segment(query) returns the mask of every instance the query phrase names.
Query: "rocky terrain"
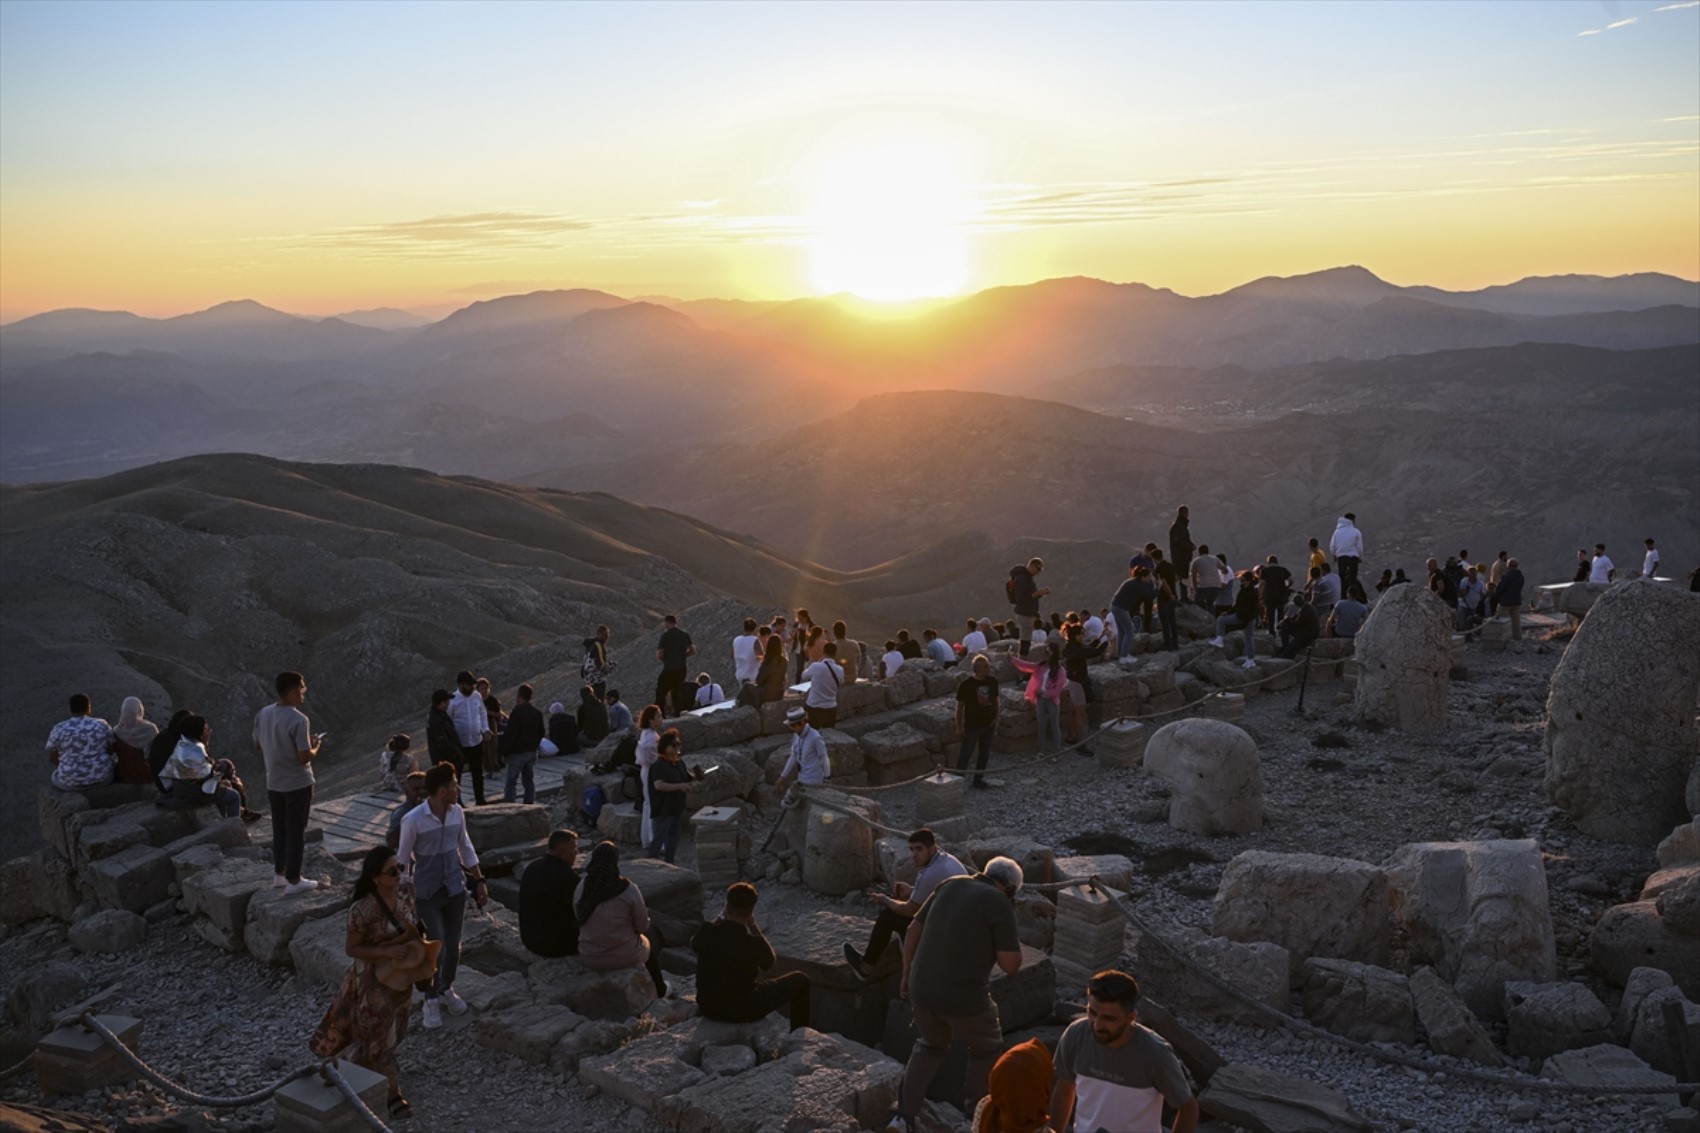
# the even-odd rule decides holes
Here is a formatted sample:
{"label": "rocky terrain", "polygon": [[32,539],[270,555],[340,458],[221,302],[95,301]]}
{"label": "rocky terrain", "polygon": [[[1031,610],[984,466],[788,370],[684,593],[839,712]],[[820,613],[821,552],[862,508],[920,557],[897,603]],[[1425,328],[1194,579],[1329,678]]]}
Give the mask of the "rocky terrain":
{"label": "rocky terrain", "polygon": [[[1669,1095],[1591,1098],[1472,1083],[1463,1073],[1486,1068],[1579,1081],[1658,1081],[1643,1064],[1666,1060],[1651,1006],[1700,994],[1691,902],[1700,876],[1700,817],[1658,844],[1625,832],[1619,798],[1671,806],[1664,776],[1679,775],[1679,814],[1700,814],[1700,772],[1692,770],[1700,613],[1690,596],[1631,583],[1606,592],[1574,638],[1562,627],[1510,644],[1499,622],[1476,644],[1441,637],[1442,697],[1408,700],[1393,727],[1366,715],[1365,670],[1413,664],[1411,635],[1343,664],[1334,648],[1318,651],[1299,703],[1298,670],[1264,658],[1250,674],[1201,642],[1161,655],[1143,638],[1135,670],[1097,669],[1108,713],[1151,716],[1141,759],[1112,731],[1093,760],[1071,752],[1037,764],[1017,700],[1000,728],[996,790],[964,792],[962,817],[926,816],[938,802],[912,786],[874,794],[879,823],[897,830],[931,820],[953,851],[979,861],[995,851],[1023,859],[1031,878],[1101,876],[1127,894],[1141,921],[1212,962],[1248,992],[1334,1032],[1426,1058],[1427,1070],[1400,1068],[1307,1036],[1292,1037],[1188,976],[1137,930],[1124,933],[1119,957],[1177,1017],[1189,1069],[1216,1068],[1208,1130],[1284,1128],[1264,1101],[1241,1111],[1234,1088],[1267,1081],[1294,1098],[1297,1078],[1338,1093],[1307,1094],[1316,1130],[1680,1130]],[[689,957],[673,947],[663,953],[676,997],[651,1006],[636,1026],[608,1031],[527,1005],[502,914],[474,921],[465,981],[475,1014],[438,1033],[410,1033],[401,1058],[419,1129],[657,1128],[730,1119],[723,1081],[749,1105],[779,1073],[830,1081],[861,1083],[836,1117],[760,1128],[852,1128],[889,1090],[893,1066],[853,1041],[707,1035],[689,1016]],[[146,1017],[145,1054],[200,1087],[254,1087],[296,1063],[335,977],[340,926],[332,893],[299,923],[279,900],[257,892],[248,910],[246,952],[220,952],[223,897],[261,851],[213,826],[172,857],[181,894],[149,906],[118,956],[114,937],[78,931],[104,897],[58,921],[29,921],[0,935],[0,968],[23,973],[9,1006],[15,1028],[61,967],[59,1000],[104,993],[103,1010]],[[771,789],[784,745],[759,715],[682,721],[692,760],[722,766],[692,802],[743,805],[738,856],[764,891],[759,914],[785,961],[834,988],[838,937],[863,933],[872,913],[851,875],[889,876],[891,852],[851,836],[838,859],[817,859]],[[954,750],[938,710],[954,675],[921,668],[886,686],[857,686],[831,736],[840,783],[894,781]],[[998,995],[1029,1032],[1053,1039],[1059,1028],[1031,1000],[1041,986],[1063,1004],[1080,997],[1064,977],[1066,894],[1024,894],[1018,912],[1034,978],[1054,971],[1054,985],[1011,980]],[[1581,749],[1549,719],[1547,699],[1588,679],[1601,714],[1577,713],[1599,767],[1620,771],[1588,801],[1548,793]],[[681,922],[714,913],[716,885],[656,864],[627,863],[674,942]],[[1647,663],[1669,672],[1662,702],[1681,701],[1653,742],[1614,738],[1612,719]],[[584,773],[572,773],[548,815],[501,807],[474,814],[493,862],[503,842],[568,820]],[[53,1103],[111,1119],[171,1109],[154,1091],[120,1086]],[[1228,776],[1210,736],[1242,735],[1253,758],[1250,778]],[[1672,626],[1677,652],[1623,634],[1644,616]],[[531,963],[531,993],[554,987],[578,1010],[585,991]],[[1429,617],[1427,593],[1406,591],[1376,619]],[[1477,887],[1462,921],[1430,904],[1457,884]],[[1176,776],[1169,751],[1190,742],[1213,774]],[[686,839],[679,866],[721,876],[700,837]],[[266,1130],[272,1120],[265,1105],[223,1116],[222,1127]],[[81,855],[119,841],[73,820]],[[267,967],[288,924],[294,975]],[[1621,936],[1622,917],[1645,910],[1654,936]],[[629,838],[623,808],[609,807],[600,830]],[[348,867],[315,850],[313,870],[346,880]],[[210,1026],[232,1035],[210,1058],[204,1040]],[[5,1090],[7,1100],[35,1100],[26,1077]],[[776,820],[782,828],[771,852],[759,849]],[[889,1017],[880,1046],[903,1040]]]}

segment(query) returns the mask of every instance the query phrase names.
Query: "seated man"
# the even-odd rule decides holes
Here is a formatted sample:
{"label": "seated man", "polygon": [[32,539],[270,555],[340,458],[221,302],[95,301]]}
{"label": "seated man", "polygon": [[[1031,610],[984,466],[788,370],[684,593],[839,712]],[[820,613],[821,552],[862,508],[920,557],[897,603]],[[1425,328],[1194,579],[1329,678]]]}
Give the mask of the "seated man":
{"label": "seated man", "polygon": [[690,942],[698,957],[697,984],[699,1013],[708,1019],[724,1022],[751,1022],[759,1020],[780,1006],[787,1005],[792,1030],[809,1026],[810,981],[804,973],[792,972],[774,979],[757,979],[757,972],[772,969],[777,957],[755,921],[754,912],[759,895],[755,887],[744,881],[728,886],[724,914],[701,927]]}
{"label": "seated man", "polygon": [[532,954],[551,958],[578,955],[578,924],[572,904],[580,879],[574,868],[578,849],[578,836],[573,830],[562,828],[550,833],[547,854],[528,865],[521,878],[518,906],[519,929],[522,943]]}
{"label": "seated man", "polygon": [[1284,659],[1293,659],[1301,652],[1310,648],[1320,635],[1320,623],[1314,606],[1309,595],[1302,594],[1298,596],[1298,606],[1295,612],[1281,620],[1278,627],[1282,645],[1275,656]]}
{"label": "seated man", "polygon": [[86,694],[76,693],[69,698],[70,717],[52,728],[46,744],[46,752],[54,767],[50,780],[54,786],[67,790],[78,790],[110,783],[114,780],[114,736],[107,722],[92,715],[92,702]]}
{"label": "seated man", "polygon": [[724,691],[721,685],[715,682],[710,674],[702,671],[697,677],[694,693],[694,706],[698,708],[706,707],[719,703],[725,699]]}
{"label": "seated man", "polygon": [[891,896],[870,891],[869,896],[882,907],[870,933],[865,952],[860,953],[847,941],[843,946],[844,956],[854,971],[863,979],[871,979],[893,937],[901,938],[906,932],[915,914],[942,880],[968,874],[960,860],[938,847],[934,833],[923,826],[908,835],[909,852],[918,872],[913,886],[900,881],[895,883]]}

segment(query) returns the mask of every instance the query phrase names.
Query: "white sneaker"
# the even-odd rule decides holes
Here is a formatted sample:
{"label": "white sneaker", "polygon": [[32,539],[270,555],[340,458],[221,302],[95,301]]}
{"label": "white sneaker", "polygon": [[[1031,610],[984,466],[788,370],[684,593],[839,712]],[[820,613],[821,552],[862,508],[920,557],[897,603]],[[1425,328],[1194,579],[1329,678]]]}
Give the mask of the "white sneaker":
{"label": "white sneaker", "polygon": [[274,874],[273,888],[284,888],[289,884],[286,877],[282,874]]}
{"label": "white sneaker", "polygon": [[447,1006],[450,1013],[457,1016],[465,1014],[469,1008],[467,1003],[451,988],[445,990],[440,997],[442,1001]]}
{"label": "white sneaker", "polygon": [[1254,670],[1258,667],[1256,661],[1248,657],[1241,662],[1241,667],[1248,670]]}
{"label": "white sneaker", "polygon": [[439,1000],[435,998],[427,998],[422,1006],[423,1026],[427,1029],[436,1029],[442,1026],[441,1012]]}
{"label": "white sneaker", "polygon": [[1225,646],[1225,640],[1219,636],[1211,639],[1207,642],[1208,646],[1220,648]]}
{"label": "white sneaker", "polygon": [[308,892],[315,890],[321,886],[319,882],[313,879],[304,877],[296,882],[286,884],[284,890],[286,894],[296,894]]}

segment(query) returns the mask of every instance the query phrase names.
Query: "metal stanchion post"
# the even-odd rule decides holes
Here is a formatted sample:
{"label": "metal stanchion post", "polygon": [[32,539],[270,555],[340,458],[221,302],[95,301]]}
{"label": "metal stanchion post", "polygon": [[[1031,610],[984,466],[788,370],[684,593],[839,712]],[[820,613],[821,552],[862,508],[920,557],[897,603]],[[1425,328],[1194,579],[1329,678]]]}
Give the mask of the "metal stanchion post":
{"label": "metal stanchion post", "polygon": [[1304,713],[1304,702],[1308,681],[1308,675],[1314,646],[1307,648],[1301,673],[1298,702],[1291,714],[1301,717]]}

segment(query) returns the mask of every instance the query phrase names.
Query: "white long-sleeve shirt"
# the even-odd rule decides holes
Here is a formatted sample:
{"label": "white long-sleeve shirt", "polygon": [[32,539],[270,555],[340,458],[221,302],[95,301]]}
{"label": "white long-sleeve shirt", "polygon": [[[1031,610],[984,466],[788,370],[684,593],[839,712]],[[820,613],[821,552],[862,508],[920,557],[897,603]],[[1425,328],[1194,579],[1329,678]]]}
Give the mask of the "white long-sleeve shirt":
{"label": "white long-sleeve shirt", "polygon": [[430,898],[446,890],[451,896],[465,891],[462,869],[477,868],[479,859],[467,832],[464,811],[458,804],[450,804],[442,818],[438,819],[427,800],[407,813],[401,821],[397,859],[411,875],[418,898]]}
{"label": "white long-sleeve shirt", "polygon": [[1361,531],[1351,522],[1342,518],[1338,523],[1330,542],[1330,551],[1336,560],[1343,556],[1362,558],[1363,543]]}
{"label": "white long-sleeve shirt", "polygon": [[481,743],[485,732],[490,730],[487,710],[482,696],[475,691],[468,696],[457,691],[450,698],[448,712],[462,747],[473,747]]}

